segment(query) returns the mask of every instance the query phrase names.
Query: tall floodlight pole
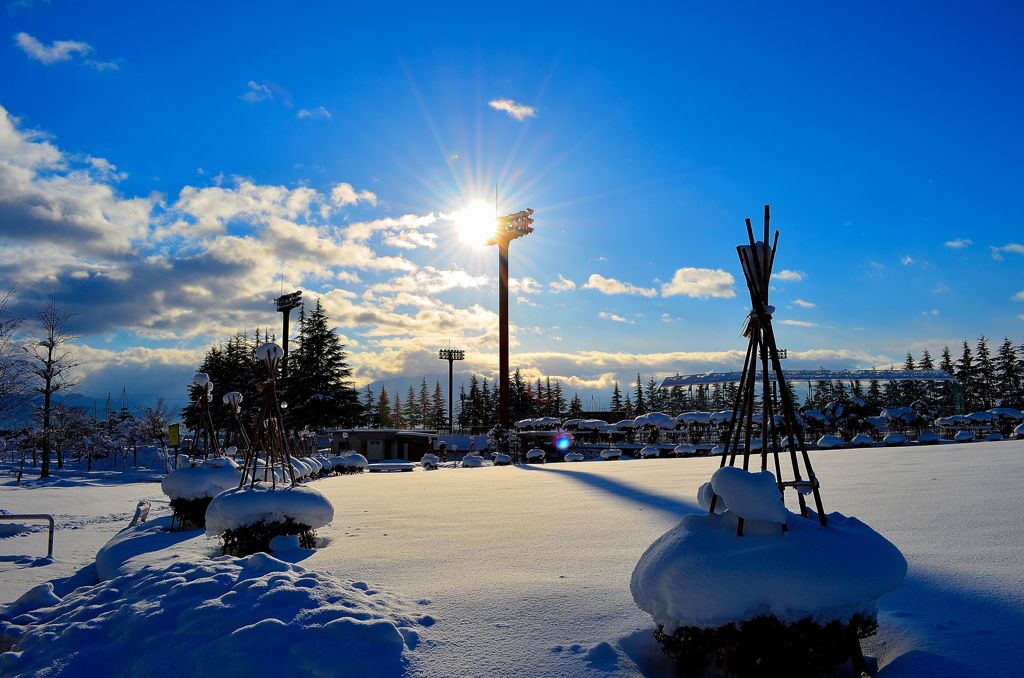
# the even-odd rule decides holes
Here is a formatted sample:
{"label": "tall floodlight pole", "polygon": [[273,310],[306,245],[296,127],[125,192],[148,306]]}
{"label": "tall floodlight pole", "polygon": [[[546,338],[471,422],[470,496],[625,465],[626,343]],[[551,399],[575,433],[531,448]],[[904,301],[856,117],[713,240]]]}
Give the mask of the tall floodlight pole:
{"label": "tall floodlight pole", "polygon": [[534,221],[531,217],[534,209],[527,209],[497,219],[495,236],[486,243],[498,245],[499,264],[499,423],[504,432],[510,428],[509,413],[509,353],[508,324],[508,254],[511,241],[530,234],[535,230],[531,225]]}
{"label": "tall floodlight pole", "polygon": [[288,360],[289,319],[291,310],[302,305],[302,291],[298,291],[281,296],[275,299],[276,307],[277,311],[283,314],[283,334],[282,338],[283,358],[281,362],[281,376],[282,380],[287,379]]}
{"label": "tall floodlight pole", "polygon": [[460,349],[441,349],[439,352],[439,359],[447,360],[449,364],[448,399],[448,430],[449,434],[453,433],[453,362],[459,360],[464,360],[465,356],[465,351]]}

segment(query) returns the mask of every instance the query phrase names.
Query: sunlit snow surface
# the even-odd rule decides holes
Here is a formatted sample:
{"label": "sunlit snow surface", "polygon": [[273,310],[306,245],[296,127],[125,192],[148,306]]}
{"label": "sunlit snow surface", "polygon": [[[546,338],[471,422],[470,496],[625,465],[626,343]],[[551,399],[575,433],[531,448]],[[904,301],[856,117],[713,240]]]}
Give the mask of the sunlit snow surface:
{"label": "sunlit snow surface", "polygon": [[[326,573],[342,581],[360,581],[408,603],[437,622],[421,631],[418,645],[405,649],[406,671],[413,675],[669,675],[670,670],[651,641],[652,617],[635,606],[629,588],[630,576],[641,554],[685,515],[697,512],[695,493],[718,466],[719,457],[557,464],[333,477],[311,483],[334,503],[334,522],[318,531],[325,545],[301,561],[303,568]],[[810,452],[827,511],[858,517],[900,548],[908,562],[907,579],[900,589],[880,598],[879,635],[865,641],[865,651],[880,658],[883,677],[926,675],[1017,675],[1024,660],[1024,522],[1019,489],[1024,486],[1024,441]],[[22,490],[0,485],[0,507],[13,512],[55,511],[81,528],[58,530],[55,563],[35,568],[0,559],[0,601],[13,601],[38,582],[71,572],[115,530],[108,518],[116,514],[126,525],[135,499],[162,494],[154,483]],[[45,535],[34,533],[0,540],[0,554],[45,554]],[[212,538],[197,537],[208,553],[216,543]]]}

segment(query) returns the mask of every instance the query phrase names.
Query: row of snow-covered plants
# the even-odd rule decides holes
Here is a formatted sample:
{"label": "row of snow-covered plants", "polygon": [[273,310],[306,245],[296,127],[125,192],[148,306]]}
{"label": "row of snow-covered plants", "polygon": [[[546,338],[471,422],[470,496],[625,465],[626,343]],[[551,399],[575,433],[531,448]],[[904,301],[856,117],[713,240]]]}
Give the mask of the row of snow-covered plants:
{"label": "row of snow-covered plants", "polygon": [[[869,412],[864,402],[855,400],[849,403],[831,402],[822,409],[805,408],[797,414],[805,443],[825,447],[885,445],[899,445],[915,440],[920,443],[935,443],[945,440],[968,442],[975,440],[998,440],[1013,437],[1024,438],[1024,413],[1014,408],[1000,407],[968,414],[936,417],[926,402],[918,401],[908,407],[887,408],[875,414]],[[714,447],[725,442],[733,412],[726,410],[715,412],[686,412],[675,416],[658,411],[612,423],[597,419],[574,419],[562,420],[552,417],[521,420],[515,423],[517,429],[528,431],[566,430],[574,432],[577,443],[583,446],[670,444]],[[774,429],[782,439],[787,435],[782,417],[774,415]],[[761,414],[755,413],[752,418],[755,439],[762,422]]]}

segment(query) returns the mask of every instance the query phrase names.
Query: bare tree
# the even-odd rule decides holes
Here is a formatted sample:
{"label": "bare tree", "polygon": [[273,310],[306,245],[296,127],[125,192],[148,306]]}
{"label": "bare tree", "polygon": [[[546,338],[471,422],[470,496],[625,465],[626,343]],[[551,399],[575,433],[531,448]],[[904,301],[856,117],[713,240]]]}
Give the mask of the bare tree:
{"label": "bare tree", "polygon": [[30,392],[25,386],[25,360],[15,342],[16,333],[23,319],[12,315],[7,311],[7,304],[13,294],[13,290],[8,290],[0,296],[0,423],[5,423],[24,411],[30,400]]}
{"label": "bare tree", "polygon": [[76,362],[71,355],[68,344],[78,337],[70,332],[68,326],[72,314],[62,307],[57,305],[55,297],[51,297],[47,306],[37,312],[37,317],[42,333],[43,338],[33,345],[26,346],[25,350],[29,358],[29,370],[40,382],[33,391],[44,398],[39,410],[42,430],[42,460],[40,477],[49,477],[51,418],[54,393],[75,387],[72,372],[80,363]]}
{"label": "bare tree", "polygon": [[160,399],[155,405],[142,407],[139,411],[141,416],[136,420],[142,437],[158,441],[161,448],[161,455],[164,459],[165,469],[167,464],[165,440],[168,434],[168,427],[175,412]]}

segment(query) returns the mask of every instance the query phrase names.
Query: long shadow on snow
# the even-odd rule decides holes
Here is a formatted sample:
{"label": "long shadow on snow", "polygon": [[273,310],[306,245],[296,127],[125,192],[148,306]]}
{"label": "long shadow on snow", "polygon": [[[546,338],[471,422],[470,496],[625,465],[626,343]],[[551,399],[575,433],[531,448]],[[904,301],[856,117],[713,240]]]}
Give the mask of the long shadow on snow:
{"label": "long shadow on snow", "polygon": [[695,504],[651,492],[642,488],[600,475],[579,471],[573,471],[551,468],[545,466],[528,464],[529,465],[518,465],[514,468],[527,471],[536,471],[563,475],[575,481],[648,507],[678,517],[686,515],[705,512]]}

